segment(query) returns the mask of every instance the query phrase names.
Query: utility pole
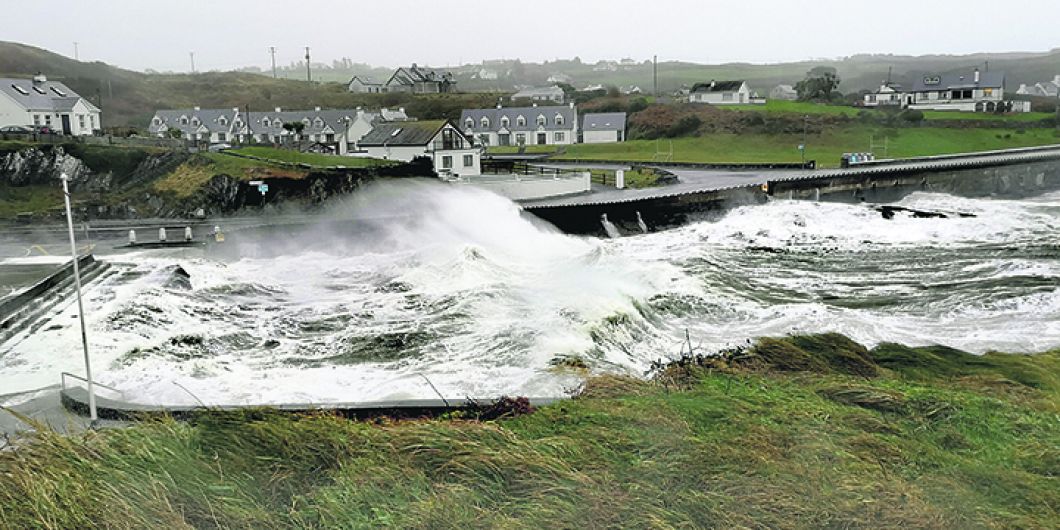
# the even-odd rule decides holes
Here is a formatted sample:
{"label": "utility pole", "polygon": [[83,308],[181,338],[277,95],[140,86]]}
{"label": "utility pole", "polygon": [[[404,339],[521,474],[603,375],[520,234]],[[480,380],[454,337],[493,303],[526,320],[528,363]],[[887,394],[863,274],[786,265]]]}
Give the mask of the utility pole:
{"label": "utility pole", "polygon": [[310,47],[306,46],[305,49],[306,54],[305,57],[306,61],[307,77],[307,82],[311,82],[310,56]]}
{"label": "utility pole", "polygon": [[79,43],[76,41],[73,42],[74,48],[74,56],[75,60],[79,60],[79,52],[78,47]]}
{"label": "utility pole", "polygon": [[807,131],[809,116],[805,114],[804,118],[803,139],[800,148],[802,159],[802,169],[805,169],[806,163],[806,155]]}
{"label": "utility pole", "polygon": [[277,78],[276,64],[275,57],[276,49],[274,46],[270,46],[269,51],[271,55],[272,68],[272,72],[274,79]]}
{"label": "utility pole", "polygon": [[74,274],[79,317],[88,389],[90,420],[94,424],[98,419],[94,387],[89,354],[84,309],[82,299],[82,288],[79,267],[78,256],[73,228],[70,195],[68,185],[69,176],[65,173],[61,173],[61,178],[64,196],[66,213]]}
{"label": "utility pole", "polygon": [[253,132],[251,129],[251,125],[249,109],[249,104],[245,104],[244,109],[244,115],[245,121],[244,125],[246,128],[247,132],[244,138],[244,143],[248,143],[248,144],[253,142]]}
{"label": "utility pole", "polygon": [[189,54],[190,58],[191,72],[193,75],[195,72],[194,51],[190,51]]}
{"label": "utility pole", "polygon": [[657,55],[653,55],[653,95],[657,100],[658,96],[658,78],[657,59]]}

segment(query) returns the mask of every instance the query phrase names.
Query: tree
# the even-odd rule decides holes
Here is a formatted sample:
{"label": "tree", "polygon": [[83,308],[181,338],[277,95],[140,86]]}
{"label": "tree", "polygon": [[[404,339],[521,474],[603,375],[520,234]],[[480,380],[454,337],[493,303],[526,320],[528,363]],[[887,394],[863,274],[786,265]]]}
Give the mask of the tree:
{"label": "tree", "polygon": [[305,123],[301,122],[288,122],[283,124],[283,129],[289,132],[300,136],[305,127]]}
{"label": "tree", "polygon": [[795,87],[800,101],[821,101],[825,102],[832,101],[838,93],[836,91],[841,81],[834,68],[819,66],[809,70],[805,79],[797,83]]}

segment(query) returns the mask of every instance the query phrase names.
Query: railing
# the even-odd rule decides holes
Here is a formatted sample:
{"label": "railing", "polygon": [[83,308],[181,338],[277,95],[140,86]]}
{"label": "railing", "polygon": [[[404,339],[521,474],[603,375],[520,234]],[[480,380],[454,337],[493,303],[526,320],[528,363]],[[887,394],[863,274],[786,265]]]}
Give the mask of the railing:
{"label": "railing", "polygon": [[485,159],[481,161],[481,173],[485,175],[510,175],[537,176],[558,178],[572,172],[569,170],[531,165],[521,161],[509,160]]}
{"label": "railing", "polygon": [[[61,372],[61,388],[63,391],[67,390],[67,385],[66,378],[68,377],[79,380],[87,384],[89,380],[78,375],[67,372]],[[95,387],[99,387],[116,393],[124,397],[124,392],[116,388],[93,381],[90,383]]]}

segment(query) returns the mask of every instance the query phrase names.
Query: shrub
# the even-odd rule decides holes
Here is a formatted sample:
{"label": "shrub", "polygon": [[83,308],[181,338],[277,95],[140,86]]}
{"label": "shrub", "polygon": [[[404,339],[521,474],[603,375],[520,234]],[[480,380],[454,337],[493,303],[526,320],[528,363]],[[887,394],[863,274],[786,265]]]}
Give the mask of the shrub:
{"label": "shrub", "polygon": [[920,124],[925,118],[924,113],[919,110],[912,109],[903,111],[899,115],[899,119],[900,119],[908,123]]}
{"label": "shrub", "polygon": [[688,115],[681,118],[668,129],[666,133],[666,137],[675,137],[691,135],[697,131],[702,124],[702,120],[698,116],[692,115]]}

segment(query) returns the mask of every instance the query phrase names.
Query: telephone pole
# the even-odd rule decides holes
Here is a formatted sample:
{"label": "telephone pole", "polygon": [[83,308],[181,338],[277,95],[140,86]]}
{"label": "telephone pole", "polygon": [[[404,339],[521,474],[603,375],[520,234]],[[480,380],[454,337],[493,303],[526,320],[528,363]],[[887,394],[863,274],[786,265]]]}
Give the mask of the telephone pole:
{"label": "telephone pole", "polygon": [[653,96],[658,99],[658,80],[657,59],[657,55],[653,55]]}
{"label": "telephone pole", "polygon": [[269,51],[271,55],[272,68],[272,72],[274,79],[277,78],[276,65],[275,57],[276,49],[274,46],[270,46]]}
{"label": "telephone pole", "polygon": [[305,57],[306,61],[307,77],[307,82],[311,82],[310,58],[310,47],[306,46],[305,49],[306,54]]}
{"label": "telephone pole", "polygon": [[78,47],[79,43],[76,41],[73,42],[74,48],[74,56],[75,60],[79,60],[79,52]]}
{"label": "telephone pole", "polygon": [[195,74],[195,72],[194,51],[190,51],[189,54],[190,57],[191,73]]}

